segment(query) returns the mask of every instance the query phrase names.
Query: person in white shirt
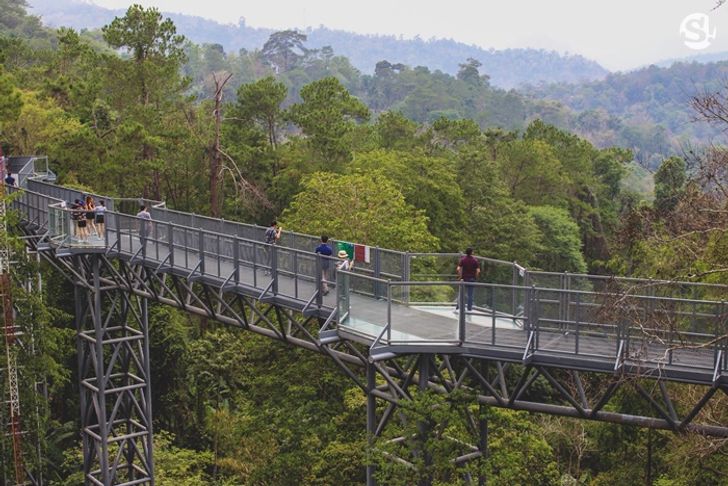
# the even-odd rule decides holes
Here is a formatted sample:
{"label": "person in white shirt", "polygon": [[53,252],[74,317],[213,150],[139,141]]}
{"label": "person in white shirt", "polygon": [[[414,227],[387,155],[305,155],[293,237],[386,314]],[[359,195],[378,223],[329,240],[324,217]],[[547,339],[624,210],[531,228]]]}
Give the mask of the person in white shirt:
{"label": "person in white shirt", "polygon": [[100,200],[98,205],[94,206],[95,222],[99,238],[105,238],[105,216],[106,208],[104,200]]}
{"label": "person in white shirt", "polygon": [[337,270],[343,270],[348,271],[353,269],[353,262],[349,258],[348,253],[344,250],[340,250],[337,254],[340,260],[337,264]]}
{"label": "person in white shirt", "polygon": [[142,205],[139,212],[135,216],[140,219],[139,226],[139,238],[142,245],[145,246],[147,239],[151,233],[152,227],[152,218],[145,205]]}

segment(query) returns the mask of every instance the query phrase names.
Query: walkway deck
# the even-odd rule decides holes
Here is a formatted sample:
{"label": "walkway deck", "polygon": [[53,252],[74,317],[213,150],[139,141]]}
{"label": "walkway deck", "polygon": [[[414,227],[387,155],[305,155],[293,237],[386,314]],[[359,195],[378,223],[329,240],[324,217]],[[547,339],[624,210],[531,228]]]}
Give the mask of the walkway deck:
{"label": "walkway deck", "polygon": [[[623,368],[635,373],[658,374],[675,380],[705,383],[726,379],[726,338],[726,315],[726,305],[712,297],[726,291],[715,286],[690,288],[700,299],[686,299],[681,296],[627,295],[633,305],[625,315],[601,315],[603,295],[588,289],[529,287],[516,280],[518,269],[513,266],[513,282],[479,282],[474,313],[453,313],[460,283],[451,281],[413,282],[407,270],[412,261],[393,252],[375,264],[363,265],[350,274],[332,272],[331,293],[316,299],[322,289],[319,276],[322,262],[312,251],[315,238],[302,235],[307,248],[271,247],[255,239],[241,237],[242,232],[256,230],[248,225],[226,226],[233,223],[159,209],[152,213],[156,216],[144,249],[137,233],[142,222],[131,216],[109,210],[105,238],[82,243],[72,240],[70,213],[53,198],[68,192],[65,198],[73,198],[75,192],[52,184],[34,184],[44,192],[26,192],[15,205],[41,231],[47,230],[54,251],[65,254],[101,251],[113,256],[137,261],[152,269],[170,272],[254,297],[275,299],[297,310],[314,308],[322,319],[336,311],[338,336],[372,346],[371,353],[410,353],[432,350],[531,363],[547,362],[551,365],[608,372]],[[670,332],[645,330],[645,323],[624,322],[637,314],[654,315],[656,307],[670,324]],[[227,233],[177,224],[182,217],[224,229],[233,228]]]}

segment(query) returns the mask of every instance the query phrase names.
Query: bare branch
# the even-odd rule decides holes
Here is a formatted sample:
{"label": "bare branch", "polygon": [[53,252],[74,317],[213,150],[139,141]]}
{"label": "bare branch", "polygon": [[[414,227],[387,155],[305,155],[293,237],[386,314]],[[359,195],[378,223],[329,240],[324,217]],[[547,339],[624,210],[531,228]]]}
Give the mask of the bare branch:
{"label": "bare branch", "polygon": [[228,164],[223,164],[222,169],[228,171],[236,186],[242,194],[249,193],[253,195],[263,206],[269,209],[273,208],[272,204],[261,189],[248,181],[243,175],[238,165],[232,157],[220,148],[219,151],[225,158],[228,162]]}

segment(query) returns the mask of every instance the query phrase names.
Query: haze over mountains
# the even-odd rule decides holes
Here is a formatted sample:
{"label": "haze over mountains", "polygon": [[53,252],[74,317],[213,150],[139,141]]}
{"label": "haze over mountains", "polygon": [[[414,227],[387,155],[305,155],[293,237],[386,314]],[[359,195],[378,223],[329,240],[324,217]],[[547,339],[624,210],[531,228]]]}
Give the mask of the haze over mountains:
{"label": "haze over mountains", "polygon": [[[390,36],[358,34],[322,27],[306,30],[305,46],[311,55],[297,69],[274,71],[290,90],[288,102],[296,101],[299,89],[306,83],[331,75],[338,77],[351,93],[363,100],[375,114],[390,110],[397,111],[417,122],[432,122],[439,117],[475,120],[481,128],[497,127],[519,130],[536,118],[581,135],[599,147],[617,146],[630,149],[639,164],[654,170],[665,156],[681,153],[686,145],[700,145],[720,141],[721,131],[704,123],[696,123],[690,103],[691,97],[702,92],[720,89],[728,75],[728,53],[700,54],[683,60],[662,62],[623,73],[611,73],[597,63],[582,56],[535,49],[487,49],[446,39],[406,39]],[[190,49],[184,73],[193,80],[192,93],[203,98],[209,94],[205,80],[213,70],[226,69],[236,73],[226,96],[232,98],[239,84],[255,81],[271,68],[260,56],[261,48],[276,30],[248,26],[242,18],[237,24],[221,24],[212,20],[183,14],[165,13],[175,23],[177,30],[200,47]],[[79,0],[31,0],[33,13],[40,16],[46,25],[71,27],[77,29],[97,29],[124,15],[125,9],[112,10]],[[469,58],[477,60],[476,74],[483,77],[483,82],[468,83],[463,69]],[[319,56],[325,50],[340,59],[332,64]]]}
{"label": "haze over mountains", "polygon": [[[523,83],[546,82],[575,82],[602,79],[609,72],[596,62],[579,55],[564,54],[540,49],[510,49],[498,50],[469,45],[450,39],[402,39],[395,36],[369,35],[330,29],[322,26],[305,31],[308,37],[307,45],[313,49],[331,45],[337,54],[346,56],[357,69],[364,73],[373,73],[375,64],[384,59],[414,67],[419,65],[454,75],[466,58],[475,58],[483,64],[482,71],[490,76],[492,84],[505,88],[515,87]],[[257,28],[246,25],[242,18],[238,24],[223,24],[199,17],[174,13],[164,13],[173,20],[179,32],[196,43],[209,43],[222,45],[226,52],[237,52],[240,48],[248,50],[260,49],[274,29]],[[114,10],[77,0],[30,0],[31,12],[40,16],[45,24],[54,27],[66,26],[78,29],[95,29],[109,23],[114,17],[124,15],[124,9]]]}

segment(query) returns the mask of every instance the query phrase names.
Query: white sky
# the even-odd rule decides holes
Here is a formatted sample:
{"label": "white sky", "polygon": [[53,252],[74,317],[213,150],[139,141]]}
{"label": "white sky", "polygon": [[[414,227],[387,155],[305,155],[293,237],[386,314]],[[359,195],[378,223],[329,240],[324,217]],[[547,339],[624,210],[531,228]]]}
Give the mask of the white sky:
{"label": "white sky", "polygon": [[[597,61],[608,69],[625,70],[669,58],[728,50],[728,4],[711,12],[717,0],[450,0],[443,1],[421,0],[188,0],[89,0],[97,5],[113,8],[124,8],[133,3],[157,7],[161,10],[196,15],[227,23],[235,23],[243,16],[248,26],[281,29],[324,25],[330,28],[366,33],[392,34],[396,35],[447,38],[488,48],[530,47],[552,49],[580,54]],[[715,27],[718,33],[709,48],[699,51],[692,50],[685,46],[679,31],[681,22],[688,15],[697,12],[709,13],[711,31]]]}

